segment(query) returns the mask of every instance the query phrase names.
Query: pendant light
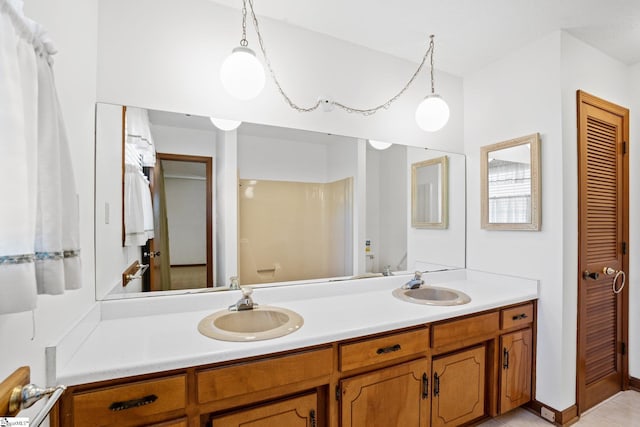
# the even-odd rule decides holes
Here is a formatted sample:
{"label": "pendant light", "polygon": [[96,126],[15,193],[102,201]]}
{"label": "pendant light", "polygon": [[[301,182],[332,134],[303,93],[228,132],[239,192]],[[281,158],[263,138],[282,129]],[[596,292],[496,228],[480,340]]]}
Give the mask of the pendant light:
{"label": "pendant light", "polygon": [[380,150],[384,150],[388,148],[393,144],[388,142],[383,141],[373,140],[369,139],[369,145],[375,149]]}
{"label": "pendant light", "polygon": [[246,38],[246,2],[243,0],[242,19],[242,38],[239,46],[233,49],[231,54],[224,61],[220,70],[220,78],[223,86],[228,93],[234,97],[241,100],[249,100],[258,96],[263,89],[265,84],[265,75],[263,66],[257,58],[254,51],[248,47],[248,42]]}
{"label": "pendant light", "polygon": [[233,96],[239,99],[246,100],[256,97],[263,89],[265,82],[265,72],[261,63],[256,57],[254,51],[249,48],[246,38],[246,19],[248,2],[254,28],[256,32],[259,47],[264,58],[264,62],[274,83],[276,88],[290,107],[299,112],[311,112],[321,107],[323,111],[328,112],[337,107],[349,113],[355,113],[369,116],[383,109],[388,109],[411,85],[415,80],[429,58],[430,62],[431,93],[418,105],[415,114],[415,119],[419,127],[425,131],[434,132],[445,126],[448,121],[450,113],[447,103],[435,92],[434,83],[434,63],[433,59],[434,45],[434,35],[430,35],[428,47],[418,67],[403,88],[385,102],[369,108],[356,108],[334,100],[320,97],[310,106],[300,106],[293,101],[283,88],[274,71],[267,53],[254,9],[252,0],[242,0],[242,38],[240,42],[240,46],[233,49],[232,54],[223,62],[220,75],[224,87]]}
{"label": "pendant light", "polygon": [[210,120],[214,126],[221,130],[226,131],[230,131],[234,130],[239,127],[242,122],[241,121],[225,119],[221,119],[212,117],[210,117]]}
{"label": "pendant light", "polygon": [[415,113],[415,118],[418,125],[421,129],[431,132],[437,131],[444,127],[448,121],[450,113],[448,105],[440,96],[435,93],[434,78],[433,56],[434,48],[434,35],[430,35],[430,68],[431,90],[431,94],[425,97],[423,101],[418,106]]}

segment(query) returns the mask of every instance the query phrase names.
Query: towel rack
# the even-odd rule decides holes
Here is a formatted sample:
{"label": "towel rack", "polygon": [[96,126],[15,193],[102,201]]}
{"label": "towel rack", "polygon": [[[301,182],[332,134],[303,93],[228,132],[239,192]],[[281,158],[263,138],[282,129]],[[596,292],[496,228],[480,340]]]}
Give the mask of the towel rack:
{"label": "towel rack", "polygon": [[45,404],[42,408],[30,422],[30,427],[38,427],[46,418],[66,389],[65,385],[59,385],[55,387],[45,388],[39,387],[34,384],[28,384],[30,377],[30,368],[25,366],[18,369],[0,384],[0,415],[15,416],[20,410],[28,408],[40,400],[45,397],[50,396]]}
{"label": "towel rack", "polygon": [[140,264],[139,261],[134,261],[122,274],[122,287],[127,286],[128,283],[133,280],[141,279],[146,271],[149,267],[149,264]]}

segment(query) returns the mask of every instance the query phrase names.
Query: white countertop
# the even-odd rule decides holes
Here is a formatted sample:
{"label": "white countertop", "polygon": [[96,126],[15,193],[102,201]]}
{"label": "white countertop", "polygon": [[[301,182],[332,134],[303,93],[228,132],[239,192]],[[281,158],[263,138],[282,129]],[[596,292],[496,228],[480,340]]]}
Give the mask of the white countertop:
{"label": "white countertop", "polygon": [[317,345],[436,321],[538,298],[538,281],[464,270],[423,274],[426,284],[446,286],[468,293],[472,300],[469,304],[457,306],[432,306],[415,304],[399,300],[392,296],[391,291],[407,281],[409,276],[398,276],[254,289],[253,300],[262,305],[280,306],[298,312],[304,319],[304,326],[299,330],[286,336],[269,340],[249,342],[231,342],[215,340],[201,335],[197,329],[198,322],[204,317],[233,303],[240,297],[240,291],[216,292],[174,296],[164,296],[99,302],[94,310],[65,336],[58,345],[47,352],[47,356],[56,355],[48,363],[48,369],[56,371],[49,375],[58,384],[72,385],[226,361]]}

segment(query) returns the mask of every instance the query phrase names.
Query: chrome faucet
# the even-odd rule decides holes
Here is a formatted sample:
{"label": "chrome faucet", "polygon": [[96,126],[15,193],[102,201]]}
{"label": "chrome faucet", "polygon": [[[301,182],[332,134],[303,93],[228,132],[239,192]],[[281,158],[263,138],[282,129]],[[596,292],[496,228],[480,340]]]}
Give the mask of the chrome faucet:
{"label": "chrome faucet", "polygon": [[383,272],[383,276],[392,276],[393,274],[391,270],[391,266],[390,265],[386,265],[384,268]]}
{"label": "chrome faucet", "polygon": [[228,309],[230,311],[238,311],[253,310],[258,304],[253,301],[251,296],[253,292],[252,288],[246,287],[241,287],[242,296],[236,303],[229,306]]}
{"label": "chrome faucet", "polygon": [[401,289],[414,289],[419,288],[423,283],[424,285],[424,281],[422,278],[421,280],[422,272],[418,271],[415,271],[414,278],[409,281],[403,285],[402,285]]}

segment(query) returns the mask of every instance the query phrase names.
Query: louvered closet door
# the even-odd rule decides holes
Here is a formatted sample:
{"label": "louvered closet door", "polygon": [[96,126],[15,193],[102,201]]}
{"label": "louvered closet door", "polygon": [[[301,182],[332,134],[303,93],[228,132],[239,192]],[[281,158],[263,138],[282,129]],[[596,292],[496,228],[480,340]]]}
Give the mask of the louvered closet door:
{"label": "louvered closet door", "polygon": [[[626,328],[626,289],[616,294],[613,290],[613,274],[607,275],[602,270],[606,268],[627,271],[625,249],[628,224],[628,208],[626,187],[627,175],[625,168],[625,137],[628,133],[628,111],[583,93],[579,91],[579,177],[580,183],[579,252],[579,294],[578,399],[579,411],[582,412],[623,389],[626,373],[626,360],[623,356]],[[620,285],[623,279],[619,274],[616,286]]]}

